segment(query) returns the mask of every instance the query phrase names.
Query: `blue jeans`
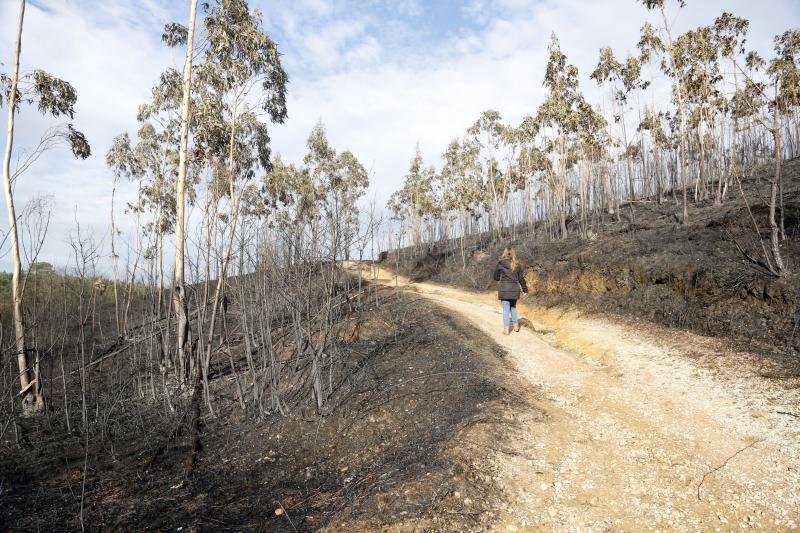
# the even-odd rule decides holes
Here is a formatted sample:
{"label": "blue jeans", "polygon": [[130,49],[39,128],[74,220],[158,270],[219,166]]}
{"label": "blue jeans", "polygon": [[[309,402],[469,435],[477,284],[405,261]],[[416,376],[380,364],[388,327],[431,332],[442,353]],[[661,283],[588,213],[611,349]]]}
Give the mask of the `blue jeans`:
{"label": "blue jeans", "polygon": [[518,315],[516,306],[517,300],[501,300],[502,305],[503,317],[503,321],[504,327],[508,328],[510,324],[516,325],[518,321]]}

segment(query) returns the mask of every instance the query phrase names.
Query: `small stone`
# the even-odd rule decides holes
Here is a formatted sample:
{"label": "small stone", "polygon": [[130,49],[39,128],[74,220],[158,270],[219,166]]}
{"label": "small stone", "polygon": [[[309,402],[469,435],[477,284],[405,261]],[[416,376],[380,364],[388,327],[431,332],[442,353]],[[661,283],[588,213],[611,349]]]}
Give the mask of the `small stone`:
{"label": "small stone", "polygon": [[283,513],[283,509],[281,508],[277,508],[276,510],[275,508],[274,514],[277,516],[281,516]]}

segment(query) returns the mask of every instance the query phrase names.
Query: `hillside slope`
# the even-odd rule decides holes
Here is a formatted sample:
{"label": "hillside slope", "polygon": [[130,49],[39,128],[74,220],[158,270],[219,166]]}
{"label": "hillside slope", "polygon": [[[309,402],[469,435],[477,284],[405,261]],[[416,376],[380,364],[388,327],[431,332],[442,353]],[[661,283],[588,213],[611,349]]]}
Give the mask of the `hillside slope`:
{"label": "hillside slope", "polygon": [[[461,327],[459,317],[417,296],[384,289],[372,294],[363,314],[353,314],[336,331],[341,340],[336,371],[325,377],[334,383],[334,391],[318,414],[303,391],[287,386],[282,397],[288,413],[267,416],[239,407],[235,374],[223,366],[212,368],[211,387],[216,399],[216,417],[205,411],[187,394],[174,396],[174,412],[153,401],[130,401],[117,390],[114,405],[92,404],[89,417],[102,419],[104,431],[84,435],[66,429],[58,416],[18,419],[13,426],[0,427],[0,531],[76,531],[84,524],[87,530],[226,531],[359,531],[388,529],[450,531],[483,530],[492,518],[485,514],[502,495],[494,479],[484,476],[487,466],[480,456],[507,443],[495,431],[511,424],[521,410],[530,422],[542,421],[541,412],[520,398],[535,398],[537,391],[515,375],[499,354],[503,350],[484,334]],[[103,388],[119,363],[110,360],[89,370],[89,389]],[[238,345],[234,362],[239,372],[246,370],[246,361]],[[305,363],[287,374],[290,381],[310,371]],[[69,389],[80,400],[78,386]],[[280,364],[294,367],[291,359]]]}
{"label": "hillside slope", "polygon": [[[505,350],[509,364],[539,393],[529,399],[534,409],[507,413],[503,418],[515,422],[496,433],[506,441],[501,449],[488,450],[486,461],[502,492],[488,515],[490,527],[500,531],[632,531],[655,530],[723,531],[747,529],[794,530],[799,523],[800,479],[794,466],[800,456],[797,438],[798,379],[777,382],[750,372],[747,365],[710,368],[708,362],[715,360],[719,345],[689,333],[671,333],[664,328],[621,325],[601,318],[561,315],[556,321],[532,314],[525,304],[520,311],[532,319],[521,332],[503,336],[499,309],[491,292],[477,293],[431,283],[416,283],[380,268],[375,274],[376,282],[413,292],[460,316],[456,335],[472,330],[487,335]],[[401,528],[396,531],[420,531],[415,528]]]}
{"label": "hillside slope", "polygon": [[[800,282],[800,158],[784,164],[784,220],[786,239],[782,241],[782,255],[790,273],[778,279],[757,264],[762,251],[752,222],[736,185],[732,185],[724,205],[701,204],[690,208],[690,224],[678,223],[679,205],[671,198],[661,204],[649,199],[622,206],[620,219],[598,223],[588,239],[580,239],[574,222],[571,238],[549,243],[540,227],[536,234],[495,241],[484,237],[470,243],[468,260],[464,264],[456,244],[431,246],[425,253],[413,256],[411,249],[400,250],[400,272],[416,281],[428,280],[472,290],[485,290],[494,286],[491,276],[496,259],[506,245],[513,245],[525,266],[532,301],[543,307],[573,308],[582,311],[609,313],[747,344],[749,348],[780,363],[787,371],[796,372],[800,347]],[[764,167],[742,183],[763,240],[768,245],[767,204],[770,168]],[[382,264],[394,268],[397,258],[391,252]]]}

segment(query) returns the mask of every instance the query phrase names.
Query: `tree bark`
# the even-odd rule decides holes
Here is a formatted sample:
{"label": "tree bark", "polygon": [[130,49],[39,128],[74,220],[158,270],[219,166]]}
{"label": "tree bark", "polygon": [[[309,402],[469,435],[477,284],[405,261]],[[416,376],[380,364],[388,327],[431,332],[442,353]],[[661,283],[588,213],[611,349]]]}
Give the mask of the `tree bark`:
{"label": "tree bark", "polygon": [[[680,165],[678,168],[683,189],[683,206],[682,223],[687,224],[689,220],[688,213],[688,205],[686,175],[685,152],[685,136],[686,122],[682,86],[680,78],[676,76],[675,84],[676,83],[678,103],[678,111],[680,116],[679,127],[679,138],[680,136],[679,149]],[[675,57],[673,41],[669,24],[663,4],[660,10],[664,24],[664,28],[667,34],[670,57],[672,66],[675,67]]]}
{"label": "tree bark", "polygon": [[32,368],[28,356],[25,335],[25,327],[22,303],[21,278],[22,270],[18,237],[17,222],[13,196],[10,167],[14,136],[15,108],[17,104],[16,94],[19,77],[19,66],[21,50],[21,43],[26,0],[21,0],[10,92],[8,99],[8,115],[6,144],[3,162],[3,181],[9,225],[9,237],[12,259],[12,299],[14,330],[20,381],[23,413],[28,414],[42,411],[44,407],[44,399],[38,373],[38,368]]}
{"label": "tree bark", "polygon": [[173,301],[177,322],[177,363],[178,383],[182,385],[185,381],[185,369],[186,345],[189,334],[188,309],[184,280],[185,268],[184,260],[185,246],[185,193],[188,153],[188,136],[190,111],[191,78],[192,68],[193,42],[196,16],[197,0],[191,0],[190,15],[188,30],[186,55],[183,78],[183,96],[181,122],[178,177],[176,189],[176,244]]}
{"label": "tree bark", "polygon": [[780,252],[780,247],[779,228],[776,219],[776,207],[778,188],[781,177],[781,137],[779,113],[779,109],[776,101],[774,112],[773,132],[775,149],[775,170],[773,179],[771,185],[770,197],[769,220],[771,231],[771,242],[772,252],[775,262],[775,267],[778,275],[782,275],[785,270],[784,264]]}
{"label": "tree bark", "polygon": [[117,178],[115,173],[112,189],[110,214],[111,230],[111,246],[112,262],[113,284],[115,319],[116,329],[118,338],[123,336],[121,325],[120,310],[118,290],[118,256],[116,252],[116,229],[114,212],[115,206],[115,197],[117,185]]}

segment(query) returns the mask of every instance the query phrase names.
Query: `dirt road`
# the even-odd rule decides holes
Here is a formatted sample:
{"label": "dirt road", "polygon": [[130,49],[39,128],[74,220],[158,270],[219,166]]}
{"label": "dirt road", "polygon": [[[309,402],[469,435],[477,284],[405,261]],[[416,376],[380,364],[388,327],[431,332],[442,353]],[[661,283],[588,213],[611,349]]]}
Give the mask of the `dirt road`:
{"label": "dirt road", "polygon": [[518,454],[490,456],[506,498],[494,526],[501,531],[640,531],[644,530],[715,531],[758,529],[771,531],[797,530],[800,525],[800,396],[797,389],[778,386],[748,370],[713,371],[699,363],[717,355],[720,346],[698,337],[668,330],[640,329],[610,321],[554,312],[521,303],[521,315],[531,320],[534,329],[503,336],[499,306],[493,293],[476,294],[426,283],[412,283],[387,271],[362,272],[365,278],[420,294],[460,314],[502,346],[516,369],[543,393],[534,405],[548,414],[547,424],[528,423],[524,412],[516,415],[518,424],[510,441]]}

